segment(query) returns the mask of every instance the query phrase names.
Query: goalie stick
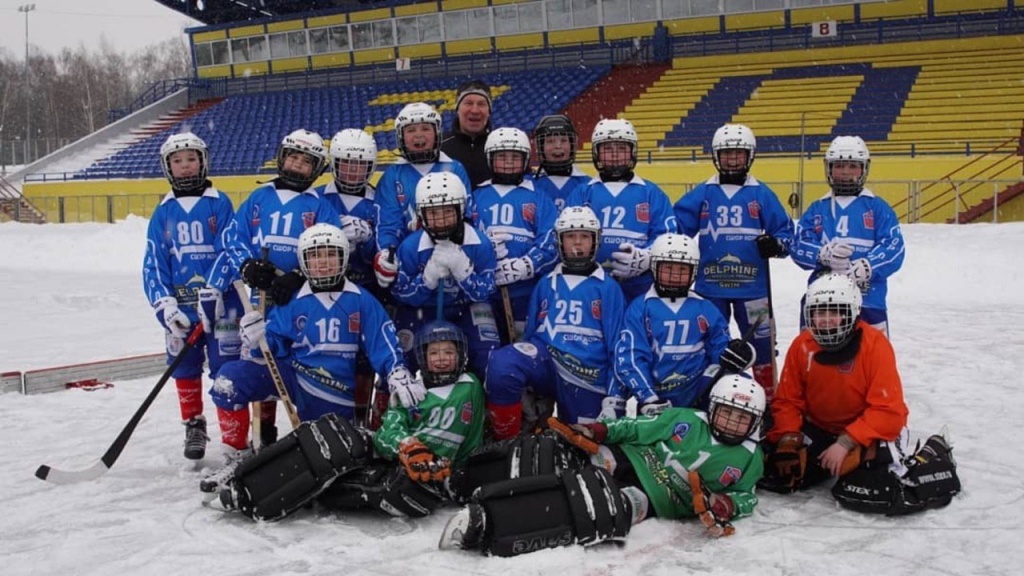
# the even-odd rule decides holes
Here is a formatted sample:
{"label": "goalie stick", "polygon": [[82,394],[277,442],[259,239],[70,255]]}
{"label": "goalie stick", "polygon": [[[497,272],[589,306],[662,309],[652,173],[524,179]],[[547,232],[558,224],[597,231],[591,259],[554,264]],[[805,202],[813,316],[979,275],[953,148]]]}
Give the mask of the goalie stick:
{"label": "goalie stick", "polygon": [[199,339],[203,332],[201,323],[196,323],[185,342],[184,346],[164,372],[152,390],[101,458],[88,468],[70,471],[53,468],[47,465],[42,465],[35,471],[35,476],[41,480],[60,485],[72,484],[97,479],[108,471],[118,459],[138,424],[165,384]]}

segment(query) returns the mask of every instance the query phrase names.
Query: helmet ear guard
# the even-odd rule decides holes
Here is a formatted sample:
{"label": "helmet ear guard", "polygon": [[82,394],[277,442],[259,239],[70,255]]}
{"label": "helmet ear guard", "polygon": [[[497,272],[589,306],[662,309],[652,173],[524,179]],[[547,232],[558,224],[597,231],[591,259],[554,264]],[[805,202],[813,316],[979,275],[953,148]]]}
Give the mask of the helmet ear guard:
{"label": "helmet ear guard", "polygon": [[[303,231],[298,240],[298,249],[300,270],[314,290],[321,291],[330,291],[340,289],[344,282],[350,253],[350,246],[346,236],[339,228],[333,225],[324,223],[318,223]],[[321,268],[312,265],[312,258],[329,258],[333,256],[339,259],[336,268],[327,267],[327,274],[321,274]]]}

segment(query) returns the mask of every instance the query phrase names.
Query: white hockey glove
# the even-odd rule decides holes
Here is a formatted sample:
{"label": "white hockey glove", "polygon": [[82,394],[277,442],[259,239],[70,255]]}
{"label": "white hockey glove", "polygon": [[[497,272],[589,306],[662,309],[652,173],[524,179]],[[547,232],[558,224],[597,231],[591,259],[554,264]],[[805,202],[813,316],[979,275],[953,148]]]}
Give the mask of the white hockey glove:
{"label": "white hockey glove", "polygon": [[390,393],[390,402],[392,406],[399,405],[408,409],[414,408],[425,398],[427,391],[420,379],[414,379],[408,369],[403,366],[398,366],[393,369],[387,377],[387,382]]}
{"label": "white hockey glove", "polygon": [[266,326],[265,321],[261,313],[257,311],[252,311],[244,314],[240,320],[239,329],[239,335],[244,346],[249,349],[254,349],[259,348],[261,341],[265,338]]}
{"label": "white hockey glove", "polygon": [[208,334],[213,333],[214,327],[217,321],[223,318],[225,314],[225,309],[222,292],[215,288],[207,287],[198,290],[198,314],[203,327],[204,332]]}
{"label": "white hockey glove", "polygon": [[158,300],[154,306],[157,319],[174,338],[186,338],[188,335],[188,331],[191,326],[191,322],[185,313],[179,309],[177,302],[173,297],[167,296]]}
{"label": "white hockey glove", "polygon": [[529,257],[524,256],[519,258],[502,259],[498,261],[494,276],[496,285],[501,286],[512,284],[519,281],[533,278],[534,274],[533,263]]}
{"label": "white hockey glove", "polygon": [[394,281],[398,273],[399,266],[394,255],[390,249],[383,249],[377,253],[374,259],[374,270],[377,281],[381,288],[388,288]]}
{"label": "white hockey glove", "polygon": [[608,396],[602,400],[602,407],[598,417],[598,421],[604,421],[615,420],[625,414],[626,400],[618,397]]}
{"label": "white hockey glove", "polygon": [[436,249],[425,266],[422,275],[424,284],[428,289],[433,290],[437,288],[441,279],[447,277],[450,273],[443,261],[443,257],[438,254]]}
{"label": "white hockey glove", "polygon": [[822,247],[819,252],[818,261],[821,265],[830,268],[833,272],[844,273],[850,268],[850,257],[854,252],[853,247],[848,244],[842,239],[833,239]]}
{"label": "white hockey glove", "polygon": [[512,235],[508,233],[490,229],[485,232],[493,245],[496,258],[500,260],[508,257],[508,249],[505,243],[513,239]]}
{"label": "white hockey glove", "polygon": [[611,256],[613,261],[611,265],[612,269],[612,275],[619,278],[633,278],[649,270],[650,266],[650,252],[648,249],[638,248],[630,243],[622,243],[619,247]]}
{"label": "white hockey glove", "polygon": [[472,263],[461,247],[449,241],[440,241],[435,247],[434,255],[439,257],[441,262],[446,266],[456,281],[461,282],[470,276],[474,271]]}
{"label": "white hockey glove", "polygon": [[661,401],[657,395],[654,395],[645,403],[639,408],[640,415],[648,417],[656,417],[673,405],[668,401]]}
{"label": "white hockey glove", "polygon": [[341,228],[352,248],[366,241],[372,237],[373,232],[371,227],[367,221],[353,216],[346,215],[341,217]]}
{"label": "white hockey glove", "polygon": [[861,258],[853,261],[847,274],[849,278],[855,282],[862,292],[867,292],[870,287],[870,283],[872,272],[872,267],[869,261],[865,258]]}

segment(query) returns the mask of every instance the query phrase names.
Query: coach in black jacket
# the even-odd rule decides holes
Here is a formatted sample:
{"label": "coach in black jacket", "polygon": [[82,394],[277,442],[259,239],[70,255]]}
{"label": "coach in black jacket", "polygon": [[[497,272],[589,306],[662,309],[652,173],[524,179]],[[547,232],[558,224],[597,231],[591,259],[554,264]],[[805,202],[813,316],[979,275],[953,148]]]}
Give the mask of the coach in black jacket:
{"label": "coach in black jacket", "polygon": [[451,133],[442,143],[442,151],[450,157],[462,163],[467,171],[474,188],[491,178],[491,171],[488,164],[484,148],[487,137],[491,130],[490,120],[492,109],[491,91],[488,85],[479,80],[470,80],[460,85],[457,90],[456,112],[457,116],[453,122]]}

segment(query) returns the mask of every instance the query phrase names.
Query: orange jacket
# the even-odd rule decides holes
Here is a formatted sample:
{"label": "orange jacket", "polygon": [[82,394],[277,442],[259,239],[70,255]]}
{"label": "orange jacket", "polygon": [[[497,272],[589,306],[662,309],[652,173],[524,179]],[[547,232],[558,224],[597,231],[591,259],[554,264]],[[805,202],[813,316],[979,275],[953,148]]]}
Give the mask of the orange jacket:
{"label": "orange jacket", "polygon": [[846,433],[860,444],[866,446],[877,440],[893,441],[907,424],[908,413],[892,347],[883,333],[858,320],[856,327],[862,330],[860,348],[853,360],[843,365],[824,365],[814,361],[813,356],[822,349],[814,340],[809,330],[803,330],[791,344],[771,407],[774,423],[767,435],[768,442],[775,443],[786,433],[799,432],[805,420],[833,434]]}

